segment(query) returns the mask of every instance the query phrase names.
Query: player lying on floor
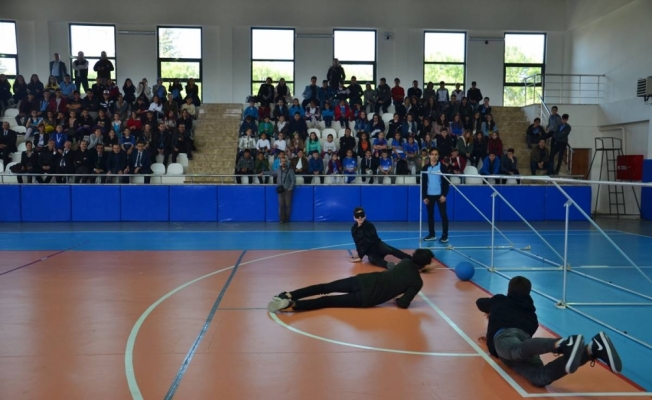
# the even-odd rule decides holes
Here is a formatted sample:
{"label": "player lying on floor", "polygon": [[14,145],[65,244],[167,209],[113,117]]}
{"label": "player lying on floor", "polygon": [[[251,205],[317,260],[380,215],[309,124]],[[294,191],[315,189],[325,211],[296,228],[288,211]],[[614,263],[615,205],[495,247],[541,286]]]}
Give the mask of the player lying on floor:
{"label": "player lying on floor", "polygon": [[[402,260],[392,268],[381,272],[365,273],[328,283],[310,286],[290,292],[283,292],[274,298],[268,305],[268,312],[275,312],[284,310],[291,311],[303,311],[334,307],[364,308],[378,305],[393,299],[398,307],[406,309],[424,285],[420,273],[435,261],[433,252],[428,249],[417,249],[409,259]],[[330,293],[344,293],[339,295],[323,296],[312,299],[305,298]]]}
{"label": "player lying on floor", "polygon": [[[531,283],[526,277],[518,276],[510,279],[507,295],[496,295],[490,298],[481,298],[476,301],[478,309],[487,315],[488,323],[487,336],[479,339],[485,341],[491,354],[499,358],[508,366],[524,377],[535,386],[544,387],[568,374],[574,373],[579,367],[590,361],[594,364],[595,360],[600,360],[607,364],[611,370],[618,373],[622,371],[622,362],[610,339],[604,332],[600,332],[592,338],[590,343],[586,346],[582,335],[572,335],[563,339],[540,338],[532,338],[539,326],[535,307],[531,295]],[[548,353],[563,355],[545,366],[539,356]]]}

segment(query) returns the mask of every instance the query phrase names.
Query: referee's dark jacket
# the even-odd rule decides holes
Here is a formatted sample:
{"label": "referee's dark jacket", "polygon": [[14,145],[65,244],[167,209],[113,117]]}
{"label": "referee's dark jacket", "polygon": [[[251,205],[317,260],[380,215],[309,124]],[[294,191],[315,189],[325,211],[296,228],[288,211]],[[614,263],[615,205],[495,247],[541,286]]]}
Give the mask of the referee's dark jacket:
{"label": "referee's dark jacket", "polygon": [[429,185],[438,184],[440,185],[440,195],[447,196],[449,191],[449,181],[442,176],[431,172],[435,172],[438,168],[442,174],[449,173],[447,166],[440,161],[433,167],[429,161],[424,167],[421,172],[421,179],[422,199],[427,198],[428,194],[428,189]]}

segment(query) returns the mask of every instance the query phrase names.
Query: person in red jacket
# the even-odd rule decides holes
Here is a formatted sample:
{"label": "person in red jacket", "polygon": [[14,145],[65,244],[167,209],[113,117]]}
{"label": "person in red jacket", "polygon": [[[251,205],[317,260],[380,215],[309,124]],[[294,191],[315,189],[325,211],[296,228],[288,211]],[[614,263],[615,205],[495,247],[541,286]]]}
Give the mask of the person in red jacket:
{"label": "person in red jacket", "polygon": [[335,120],[339,122],[341,127],[345,128],[349,128],[349,121],[352,117],[352,113],[350,108],[347,104],[345,100],[341,100],[338,107],[335,108]]}
{"label": "person in red jacket", "polygon": [[61,89],[57,89],[55,92],[55,97],[53,98],[51,97],[49,101],[49,110],[57,113],[62,112],[66,115],[68,113],[67,102],[66,98],[64,97]]}
{"label": "person in red jacket", "polygon": [[497,132],[492,132],[490,137],[488,141],[488,152],[495,154],[500,159],[503,155],[503,143]]}

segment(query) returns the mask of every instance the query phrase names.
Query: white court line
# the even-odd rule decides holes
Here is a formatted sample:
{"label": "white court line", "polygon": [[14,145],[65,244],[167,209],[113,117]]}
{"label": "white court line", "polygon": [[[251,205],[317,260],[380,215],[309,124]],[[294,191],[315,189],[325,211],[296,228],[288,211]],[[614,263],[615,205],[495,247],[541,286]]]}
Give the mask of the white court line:
{"label": "white court line", "polygon": [[637,236],[649,239],[652,239],[652,236],[645,235],[641,234],[628,232],[620,230],[613,230],[622,234],[629,235]]}
{"label": "white court line", "polygon": [[[198,231],[178,230],[81,230],[59,231],[0,231],[0,234],[64,234],[79,233],[83,234],[90,233],[249,233],[321,233],[350,233],[350,230],[343,229],[341,230],[216,230],[202,230]],[[602,235],[600,232],[593,230],[570,230],[569,233],[578,235],[595,234]],[[490,230],[479,229],[475,230],[455,230],[452,232],[469,233],[483,233],[487,234],[491,232]],[[635,235],[650,238],[652,237],[616,230],[606,230],[605,232],[609,233]],[[503,230],[503,232],[512,233],[535,234],[530,230]],[[557,233],[563,236],[564,230],[541,230],[538,232],[548,234]],[[400,231],[392,230],[383,230],[383,232],[390,233],[412,233],[417,230],[404,230]],[[385,223],[381,221],[376,223]]]}
{"label": "white court line", "polygon": [[300,330],[285,323],[274,313],[269,313],[270,317],[276,322],[289,330],[307,337],[338,345],[352,347],[367,350],[402,354],[449,357],[477,357],[481,355],[474,353],[453,353],[431,352],[425,352],[401,350],[382,348],[361,345],[329,339]]}

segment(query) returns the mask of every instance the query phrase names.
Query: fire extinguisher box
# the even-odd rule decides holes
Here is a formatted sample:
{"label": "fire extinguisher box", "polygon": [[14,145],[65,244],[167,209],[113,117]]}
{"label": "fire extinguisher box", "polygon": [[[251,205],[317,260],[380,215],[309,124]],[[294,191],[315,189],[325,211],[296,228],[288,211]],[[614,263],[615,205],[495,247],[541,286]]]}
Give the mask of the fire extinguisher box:
{"label": "fire extinguisher box", "polygon": [[644,155],[621,155],[617,157],[617,179],[624,181],[642,181],[643,175],[643,167]]}

